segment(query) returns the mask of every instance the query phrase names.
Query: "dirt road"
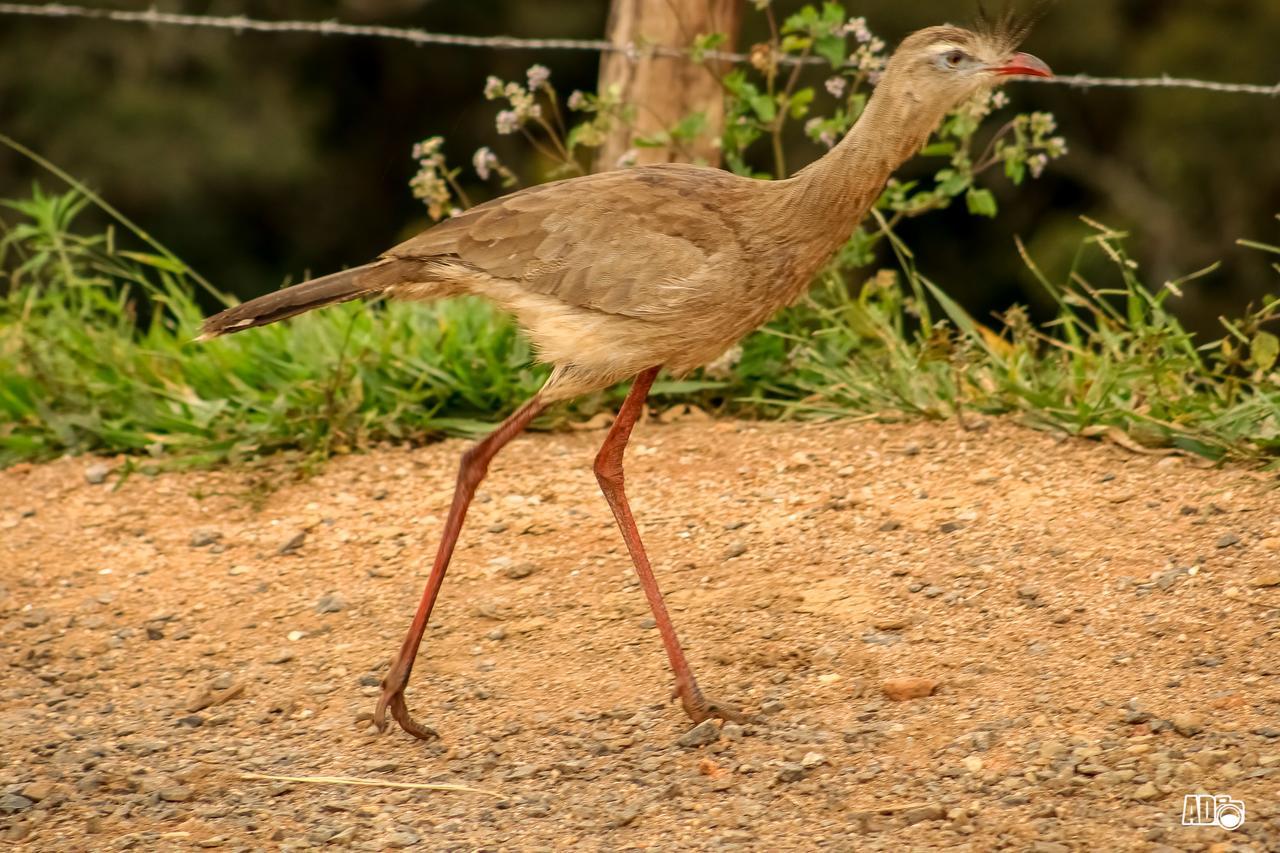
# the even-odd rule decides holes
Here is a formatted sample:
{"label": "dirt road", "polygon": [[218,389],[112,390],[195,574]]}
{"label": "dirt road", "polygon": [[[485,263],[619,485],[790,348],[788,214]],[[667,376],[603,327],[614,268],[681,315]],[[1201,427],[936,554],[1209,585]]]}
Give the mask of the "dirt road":
{"label": "dirt road", "polygon": [[[26,850],[352,849],[645,849],[1138,851],[1280,850],[1280,502],[1275,475],[1201,467],[994,424],[965,434],[952,425],[774,425],[689,422],[641,425],[629,455],[628,488],[677,623],[705,689],[746,709],[752,721],[694,735],[674,703],[657,634],[589,465],[601,433],[522,437],[497,463],[472,514],[410,687],[410,706],[443,737],[427,745],[396,731],[378,738],[357,726],[412,614],[447,506],[460,442],[341,458],[306,482],[282,470],[133,476],[121,485],[87,459],[0,471],[1,837]],[[1182,826],[1185,794],[1227,794],[1246,806],[1241,829]],[[481,793],[263,780],[245,774],[461,784]],[[898,703],[881,691],[898,676],[936,680],[934,695]]]}

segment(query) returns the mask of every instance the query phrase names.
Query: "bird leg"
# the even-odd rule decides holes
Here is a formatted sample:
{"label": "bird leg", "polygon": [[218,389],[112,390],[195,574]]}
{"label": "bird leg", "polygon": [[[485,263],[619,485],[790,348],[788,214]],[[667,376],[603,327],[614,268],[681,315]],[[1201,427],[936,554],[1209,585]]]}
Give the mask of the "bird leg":
{"label": "bird leg", "polygon": [[629,439],[660,367],[653,367],[638,375],[618,415],[595,460],[595,472],[602,491],[612,510],[633,562],[659,631],[676,681],[674,694],[680,698],[682,706],[690,718],[697,722],[713,717],[741,721],[741,715],[733,708],[708,700],[701,692],[684,655],[648,559],[624,490],[623,456]]}
{"label": "bird leg", "polygon": [[388,710],[404,730],[417,738],[428,740],[437,736],[435,731],[414,721],[408,711],[404,694],[425,628],[441,586],[471,501],[494,456],[547,407],[539,395],[535,395],[491,433],[462,455],[454,496],[434,563],[414,619],[399,653],[382,683],[382,693],[372,718],[373,723],[379,731],[385,731]]}

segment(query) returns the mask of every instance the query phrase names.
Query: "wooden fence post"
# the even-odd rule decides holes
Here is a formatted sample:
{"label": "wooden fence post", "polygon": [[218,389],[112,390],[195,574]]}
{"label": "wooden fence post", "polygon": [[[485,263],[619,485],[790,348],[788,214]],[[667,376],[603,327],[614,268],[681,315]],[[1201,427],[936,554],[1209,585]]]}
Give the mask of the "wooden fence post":
{"label": "wooden fence post", "polygon": [[645,46],[656,45],[686,49],[693,45],[696,36],[724,32],[729,38],[719,49],[732,50],[740,29],[743,0],[612,0],[606,36],[613,44],[626,47],[634,44],[641,57],[636,61],[622,52],[608,53],[602,59],[598,90],[603,93],[617,85],[623,101],[636,107],[634,127],[617,126],[597,153],[596,170],[613,170],[632,147],[632,135],[649,136],[672,129],[682,118],[700,111],[707,117],[707,132],[692,143],[656,148],[635,148],[635,164],[702,161],[718,166],[721,152],[712,140],[718,140],[724,117],[722,91],[709,69],[683,57],[657,56],[645,52]]}

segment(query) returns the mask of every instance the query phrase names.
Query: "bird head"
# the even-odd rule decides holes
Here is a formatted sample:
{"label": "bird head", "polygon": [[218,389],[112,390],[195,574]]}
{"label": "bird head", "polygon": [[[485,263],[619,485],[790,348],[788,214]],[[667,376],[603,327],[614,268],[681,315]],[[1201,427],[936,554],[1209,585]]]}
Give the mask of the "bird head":
{"label": "bird head", "polygon": [[985,26],[976,31],[948,25],[928,28],[910,35],[895,52],[886,69],[885,78],[904,86],[918,100],[927,98],[946,111],[974,96],[1014,77],[1053,77],[1052,72],[1047,64],[1033,55],[1018,51],[1018,46],[1026,34],[1026,27],[1003,23],[997,26]]}

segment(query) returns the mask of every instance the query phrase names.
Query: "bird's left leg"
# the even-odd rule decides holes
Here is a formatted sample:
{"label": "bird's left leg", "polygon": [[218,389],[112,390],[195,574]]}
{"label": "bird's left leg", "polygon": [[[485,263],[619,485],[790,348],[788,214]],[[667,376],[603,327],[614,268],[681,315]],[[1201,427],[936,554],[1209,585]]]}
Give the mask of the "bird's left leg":
{"label": "bird's left leg", "polygon": [[385,731],[388,711],[406,732],[425,741],[437,736],[433,730],[414,721],[409,713],[404,694],[420,644],[475,491],[487,472],[489,464],[498,452],[533,421],[547,406],[541,392],[531,399],[486,437],[463,454],[458,473],[454,496],[431,572],[417,611],[401,649],[382,684],[382,693],[372,717],[373,724],[380,731]]}
{"label": "bird's left leg", "polygon": [[701,692],[684,655],[648,559],[624,491],[623,456],[633,428],[639,418],[651,387],[661,367],[653,367],[638,375],[595,461],[595,472],[602,491],[612,510],[626,544],[658,628],[676,680],[675,692],[687,714],[696,722],[715,717],[723,719],[740,720],[742,716],[734,709],[709,700]]}

